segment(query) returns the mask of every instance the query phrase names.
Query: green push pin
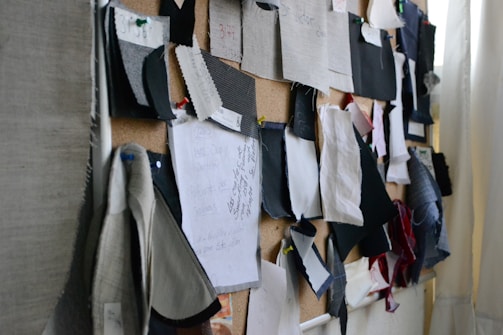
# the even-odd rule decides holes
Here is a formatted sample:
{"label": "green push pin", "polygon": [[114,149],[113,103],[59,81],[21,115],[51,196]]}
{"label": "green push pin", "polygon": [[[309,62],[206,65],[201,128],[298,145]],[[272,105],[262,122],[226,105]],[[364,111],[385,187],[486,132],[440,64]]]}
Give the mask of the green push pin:
{"label": "green push pin", "polygon": [[136,24],[138,27],[142,27],[145,23],[146,24],[150,23],[150,18],[146,17],[148,18],[142,19],[138,18],[137,20],[136,18]]}

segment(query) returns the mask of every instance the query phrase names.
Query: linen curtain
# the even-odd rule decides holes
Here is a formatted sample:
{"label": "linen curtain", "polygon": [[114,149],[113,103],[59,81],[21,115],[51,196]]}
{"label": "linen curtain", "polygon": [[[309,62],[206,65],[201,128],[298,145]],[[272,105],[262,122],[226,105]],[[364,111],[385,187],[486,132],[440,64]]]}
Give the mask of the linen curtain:
{"label": "linen curtain", "polygon": [[[500,290],[496,282],[502,277],[501,258],[503,254],[503,245],[499,240],[503,234],[503,208],[501,201],[503,194],[503,182],[501,174],[503,170],[503,151],[498,144],[498,131],[503,118],[503,39],[502,33],[503,25],[498,16],[503,12],[503,4],[498,0],[481,0],[481,20],[471,22],[470,0],[460,0],[449,3],[440,105],[440,148],[447,156],[454,188],[453,196],[445,197],[446,217],[452,254],[450,258],[437,266],[436,297],[430,330],[430,334],[503,334],[503,308]],[[470,57],[470,28],[479,28],[477,36],[478,48]]]}

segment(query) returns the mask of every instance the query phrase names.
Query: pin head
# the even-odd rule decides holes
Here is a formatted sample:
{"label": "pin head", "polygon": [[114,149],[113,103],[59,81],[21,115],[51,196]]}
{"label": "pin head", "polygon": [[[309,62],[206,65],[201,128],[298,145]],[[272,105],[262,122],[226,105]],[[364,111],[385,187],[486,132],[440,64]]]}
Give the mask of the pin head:
{"label": "pin head", "polygon": [[136,25],[139,27],[141,27],[146,24],[150,23],[150,18],[148,17],[144,18],[146,19],[137,18],[136,21]]}

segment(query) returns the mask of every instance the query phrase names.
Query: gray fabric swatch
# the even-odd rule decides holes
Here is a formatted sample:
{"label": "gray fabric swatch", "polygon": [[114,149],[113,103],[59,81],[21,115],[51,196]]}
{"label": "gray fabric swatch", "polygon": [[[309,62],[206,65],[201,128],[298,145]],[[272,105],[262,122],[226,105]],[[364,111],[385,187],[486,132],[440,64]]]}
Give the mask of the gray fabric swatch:
{"label": "gray fabric swatch", "polygon": [[119,39],[119,45],[126,73],[132,89],[137,101],[140,105],[149,106],[143,83],[143,66],[145,58],[149,55],[152,49],[147,47],[134,44]]}
{"label": "gray fabric swatch", "polygon": [[241,48],[241,35],[242,31],[241,26],[241,5],[240,1],[230,0],[211,0],[209,3],[209,23],[210,45],[210,51],[213,56],[223,58],[237,62],[241,62],[242,55]]}

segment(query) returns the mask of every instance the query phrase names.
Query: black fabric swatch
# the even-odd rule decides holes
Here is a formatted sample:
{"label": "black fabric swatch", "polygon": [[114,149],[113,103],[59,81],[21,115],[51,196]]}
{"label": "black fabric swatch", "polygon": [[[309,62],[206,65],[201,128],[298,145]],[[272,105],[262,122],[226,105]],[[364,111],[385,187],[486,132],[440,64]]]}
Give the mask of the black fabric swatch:
{"label": "black fabric swatch", "polygon": [[284,129],[286,125],[283,123],[277,123],[265,122],[261,131],[262,143],[262,181],[263,203],[263,208],[272,218],[293,217],[290,200],[286,170],[286,156],[284,140]]}
{"label": "black fabric swatch", "polygon": [[241,126],[241,133],[245,135],[258,139],[258,133],[259,127],[257,121],[255,79],[236,69],[226,64],[202,49],[201,51],[203,58],[211,75],[223,103],[223,107],[242,115]]}
{"label": "black fabric swatch", "polygon": [[[361,201],[360,208],[363,212],[364,224],[362,227],[343,223],[329,222],[337,242],[337,245],[341,259],[345,260],[351,249],[357,244],[375,231],[392,218],[398,214],[397,210],[390,199],[377,169],[376,162],[369,148],[363,141],[355,128],[355,135],[360,148],[361,166],[362,170]],[[365,244],[366,250],[372,250],[377,249],[384,243],[382,234],[376,240],[368,239]]]}
{"label": "black fabric swatch", "polygon": [[171,120],[176,118],[172,111],[169,95],[169,91],[166,64],[164,59],[165,47],[161,46],[152,52],[146,57],[143,70],[145,91],[150,104],[155,110],[159,119],[164,120]]}
{"label": "black fabric swatch", "polygon": [[446,162],[446,159],[443,153],[432,153],[432,160],[434,168],[435,173],[435,177],[441,192],[441,196],[448,196],[452,194],[452,185],[448,170],[449,168]]}
{"label": "black fabric swatch", "polygon": [[381,30],[382,47],[378,47],[366,42],[361,33],[361,24],[356,22],[361,18],[349,12],[349,21],[350,43],[352,69],[354,86],[354,93],[357,95],[374,99],[386,101],[394,100],[396,97],[396,87],[395,66],[392,48],[389,40],[387,37],[388,33],[384,30]]}
{"label": "black fabric swatch", "polygon": [[293,109],[293,133],[297,136],[306,140],[314,141],[316,140],[315,127],[315,122],[316,108],[315,104],[316,96],[316,90],[314,88],[297,83],[291,92],[291,96]]}
{"label": "black fabric swatch", "polygon": [[195,19],[195,0],[185,0],[181,8],[180,9],[174,0],[164,0],[161,2],[159,14],[161,16],[170,16],[170,41],[174,43],[192,47],[193,43],[193,38]]}

